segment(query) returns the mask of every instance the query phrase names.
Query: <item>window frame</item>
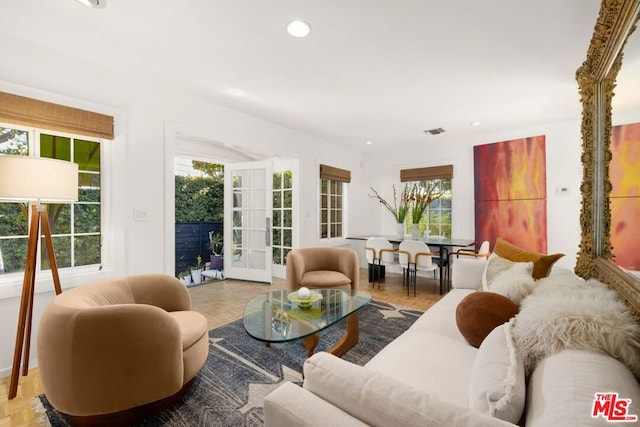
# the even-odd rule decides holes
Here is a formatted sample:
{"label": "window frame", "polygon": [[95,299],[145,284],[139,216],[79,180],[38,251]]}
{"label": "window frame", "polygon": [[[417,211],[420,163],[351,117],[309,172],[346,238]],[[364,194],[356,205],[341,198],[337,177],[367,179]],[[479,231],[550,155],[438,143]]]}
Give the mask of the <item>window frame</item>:
{"label": "window frame", "polygon": [[[347,234],[345,218],[347,214],[348,184],[347,182],[325,178],[319,178],[319,202],[318,235],[321,240],[338,239],[344,238]],[[341,194],[335,196],[332,192],[332,183],[341,186]],[[339,208],[334,208],[332,201],[334,197],[340,197],[341,205]],[[340,235],[332,235],[332,226],[340,224]],[[340,212],[340,221],[331,221],[335,212]],[[327,193],[323,193],[323,181],[327,181]],[[323,222],[323,210],[327,210],[327,220]],[[323,197],[327,197],[327,204],[326,208],[323,207]],[[327,226],[327,235],[323,237],[323,226]]]}
{"label": "window frame", "polygon": [[[112,246],[104,236],[112,234],[112,217],[110,213],[110,207],[112,202],[109,171],[111,170],[110,151],[108,141],[103,139],[89,136],[72,134],[53,130],[32,127],[10,123],[0,122],[0,127],[28,132],[28,148],[30,157],[41,157],[41,145],[40,136],[44,134],[77,140],[95,142],[99,144],[100,150],[100,208],[99,213],[100,223],[99,232],[93,233],[76,232],[72,229],[75,222],[71,221],[71,229],[69,233],[54,233],[52,237],[69,237],[71,241],[71,256],[73,260],[74,246],[73,241],[74,237],[88,235],[100,235],[100,262],[92,264],[77,266],[58,267],[60,278],[69,277],[80,274],[103,271],[107,266],[111,267],[112,260],[110,255]],[[42,240],[38,245],[36,268],[36,279],[41,275],[47,276],[51,274],[50,268],[42,269],[42,252],[44,246]],[[11,283],[12,284],[24,276],[24,270],[0,274],[0,286]],[[90,204],[97,204],[93,202],[85,202],[79,201],[64,204],[71,205],[71,213],[72,219],[74,214],[74,207]],[[31,215],[31,207],[34,202],[28,202],[27,235],[18,237],[28,238]],[[80,174],[88,172],[84,170],[79,170]]]}

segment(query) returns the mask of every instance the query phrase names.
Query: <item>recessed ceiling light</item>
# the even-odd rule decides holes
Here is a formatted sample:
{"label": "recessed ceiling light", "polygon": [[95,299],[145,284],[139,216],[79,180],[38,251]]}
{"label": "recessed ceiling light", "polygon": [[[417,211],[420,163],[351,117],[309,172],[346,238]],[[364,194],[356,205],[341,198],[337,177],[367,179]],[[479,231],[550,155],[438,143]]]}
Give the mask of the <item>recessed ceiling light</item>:
{"label": "recessed ceiling light", "polygon": [[370,141],[366,141],[366,145],[372,145],[373,143],[373,142],[369,140]]}
{"label": "recessed ceiling light", "polygon": [[106,8],[106,0],[75,0],[77,1],[81,4],[88,7],[96,9]]}
{"label": "recessed ceiling light", "polygon": [[288,32],[291,36],[300,38],[308,36],[310,34],[311,28],[309,24],[303,21],[299,20],[294,20],[288,24],[287,29]]}
{"label": "recessed ceiling light", "polygon": [[479,121],[475,121],[471,123],[471,126],[480,126],[481,123]]}

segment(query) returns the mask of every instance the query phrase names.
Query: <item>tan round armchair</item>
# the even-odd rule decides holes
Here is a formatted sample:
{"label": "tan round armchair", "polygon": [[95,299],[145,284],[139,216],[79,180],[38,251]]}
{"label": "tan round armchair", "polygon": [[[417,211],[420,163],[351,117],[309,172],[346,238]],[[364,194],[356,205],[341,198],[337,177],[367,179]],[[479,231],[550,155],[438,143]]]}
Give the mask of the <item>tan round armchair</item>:
{"label": "tan round armchair", "polygon": [[354,292],[358,290],[359,284],[359,263],[357,253],[350,248],[332,247],[310,247],[291,250],[287,256],[286,272],[288,288],[296,290],[300,287],[317,288],[342,288]]}
{"label": "tan round armchair", "polygon": [[201,314],[191,310],[191,300],[189,292],[179,280],[167,275],[148,274],[113,279],[68,290],[57,296],[46,306],[40,324],[37,340],[39,370],[46,397],[55,409],[74,417],[74,422],[96,424],[118,424],[116,415],[135,414],[137,409],[146,416],[145,409],[155,405],[154,412],[176,402],[188,389],[192,380],[205,363],[208,353],[208,331],[206,318]]}

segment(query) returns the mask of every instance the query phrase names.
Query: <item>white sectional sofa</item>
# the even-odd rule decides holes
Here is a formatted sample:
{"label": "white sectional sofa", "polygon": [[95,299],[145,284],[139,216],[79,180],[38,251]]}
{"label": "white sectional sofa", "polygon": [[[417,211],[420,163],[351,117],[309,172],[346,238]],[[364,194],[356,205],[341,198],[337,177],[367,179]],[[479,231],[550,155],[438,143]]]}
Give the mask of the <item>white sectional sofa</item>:
{"label": "white sectional sofa", "polygon": [[264,405],[265,425],[269,427],[306,426],[494,426],[525,425],[529,427],[611,425],[606,416],[611,414],[604,402],[598,406],[596,417],[592,417],[596,393],[617,393],[618,399],[628,399],[625,416],[640,415],[640,387],[630,368],[615,358],[599,352],[573,349],[566,349],[544,358],[530,372],[526,372],[521,355],[514,347],[516,341],[508,331],[511,322],[498,327],[489,334],[478,348],[471,346],[458,329],[455,310],[462,299],[480,288],[486,262],[471,260],[459,260],[453,264],[453,289],[423,315],[405,332],[381,351],[362,368],[326,353],[318,353],[305,362],[303,388],[291,383],[284,384],[265,398]]}

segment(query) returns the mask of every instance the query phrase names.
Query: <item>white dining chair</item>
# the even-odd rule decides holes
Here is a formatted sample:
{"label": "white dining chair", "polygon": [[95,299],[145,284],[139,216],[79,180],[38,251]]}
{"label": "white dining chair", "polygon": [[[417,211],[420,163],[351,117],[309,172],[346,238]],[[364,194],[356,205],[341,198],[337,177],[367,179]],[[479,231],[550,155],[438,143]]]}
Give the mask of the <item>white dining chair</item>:
{"label": "white dining chair", "polygon": [[403,274],[404,282],[407,288],[407,294],[409,294],[410,283],[413,283],[414,289],[414,296],[416,295],[417,279],[417,271],[427,272],[432,271],[435,279],[435,271],[440,267],[432,261],[432,256],[435,255],[424,242],[413,240],[405,240],[400,243],[398,251],[398,258],[400,266],[403,268]]}
{"label": "white dining chair", "polygon": [[393,248],[393,246],[386,238],[373,237],[368,239],[365,248],[366,259],[371,269],[370,281],[375,284],[376,278],[378,283],[378,289],[380,287],[382,272],[382,266],[398,265],[396,258],[396,254],[397,250]]}
{"label": "white dining chair", "polygon": [[484,240],[480,246],[477,250],[473,249],[462,248],[454,253],[456,258],[465,257],[474,258],[480,260],[487,260],[490,255],[490,244],[488,240]]}

